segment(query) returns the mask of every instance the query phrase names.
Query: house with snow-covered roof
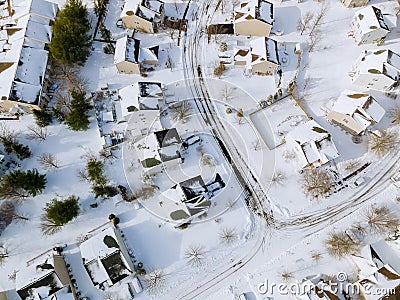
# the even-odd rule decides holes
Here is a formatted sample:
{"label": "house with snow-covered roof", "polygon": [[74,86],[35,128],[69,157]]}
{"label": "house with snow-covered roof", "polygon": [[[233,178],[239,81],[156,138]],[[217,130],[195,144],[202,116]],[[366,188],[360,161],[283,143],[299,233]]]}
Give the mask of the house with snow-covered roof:
{"label": "house with snow-covered roof", "polygon": [[48,52],[45,48],[52,38],[51,23],[55,18],[58,10],[57,4],[42,0],[26,1],[13,8],[15,11],[12,17],[15,22],[14,24],[7,22],[6,27],[0,31],[0,112],[4,114],[11,113],[11,111],[17,111],[17,113],[30,112],[37,107],[43,95],[43,86],[46,81],[46,72]]}
{"label": "house with snow-covered roof", "polygon": [[157,0],[126,0],[120,16],[126,28],[133,29],[143,32],[148,33],[155,33],[160,25],[163,21],[164,17],[164,2]]}
{"label": "house with snow-covered roof", "polygon": [[377,50],[373,50],[365,51],[356,61],[352,67],[352,69],[349,73],[352,79],[352,83],[369,89],[385,92],[388,92],[397,85],[400,79],[400,55],[390,50],[384,49]]}
{"label": "house with snow-covered roof", "polygon": [[110,227],[102,228],[94,232],[79,246],[84,266],[94,286],[103,290],[108,289],[125,278],[132,277],[135,273],[134,266],[128,250],[119,230],[111,225]]}
{"label": "house with snow-covered roof", "polygon": [[351,25],[351,32],[350,34],[355,40],[358,45],[365,44],[374,44],[382,42],[386,36],[392,28],[389,27],[390,23],[387,21],[379,8],[374,6],[369,6],[355,12]]}
{"label": "house with snow-covered roof", "polygon": [[139,57],[139,53],[140,41],[136,39],[126,36],[117,40],[116,43],[114,58],[114,63],[117,68],[119,73],[124,74],[140,74]]}
{"label": "house with snow-covered roof", "polygon": [[116,41],[116,44],[114,58],[114,63],[116,66],[119,73],[124,74],[140,74],[140,64],[147,64],[154,65],[158,64],[158,57],[159,47],[158,45],[147,47],[140,47],[140,40],[126,36],[124,36]]}
{"label": "house with snow-covered roof", "polygon": [[248,73],[266,75],[273,75],[275,71],[279,66],[279,60],[277,43],[275,40],[268,38],[260,37],[250,41],[250,46],[248,47],[235,48],[233,52],[233,61],[234,65],[245,66]]}
{"label": "house with snow-covered roof", "polygon": [[175,127],[170,129],[164,129],[159,131],[155,131],[149,134],[134,144],[137,153],[144,172],[148,174],[156,174],[167,168],[173,168],[182,162],[181,155],[181,151],[182,141],[180,136]]}
{"label": "house with snow-covered roof", "polygon": [[272,3],[265,0],[243,0],[238,6],[234,13],[234,18],[233,23],[234,29],[234,33],[238,35],[268,37],[272,28],[274,19],[273,7]]}
{"label": "house with snow-covered roof", "polygon": [[251,63],[250,61],[251,71],[254,74],[263,74],[272,75],[279,66],[279,61],[277,41],[273,40],[273,39],[261,37],[250,41],[251,57]]}
{"label": "house with snow-covered roof", "polygon": [[341,1],[346,7],[350,8],[366,6],[368,4],[369,0],[341,0]]}
{"label": "house with snow-covered roof", "polygon": [[176,228],[183,224],[188,223],[195,218],[200,216],[206,213],[211,205],[210,196],[208,193],[208,188],[200,174],[199,175],[184,180],[176,184],[159,195],[160,207],[160,215],[168,219],[171,219],[177,222]]}
{"label": "house with snow-covered roof", "polygon": [[359,285],[361,293],[364,299],[371,300],[385,299],[390,300],[397,300],[400,292],[400,257],[383,239],[377,242],[366,246],[362,248],[359,255],[352,255],[350,259],[357,269],[357,279],[356,283]]}
{"label": "house with snow-covered roof", "polygon": [[329,132],[324,129],[321,125],[312,120],[298,126],[287,134],[286,141],[288,147],[294,150],[298,159],[297,161],[300,168],[308,168],[306,167],[314,168],[325,164],[333,160],[339,156],[339,154]]}
{"label": "house with snow-covered roof", "polygon": [[331,110],[327,115],[327,120],[339,126],[344,130],[353,135],[359,135],[364,133],[371,126],[379,122],[383,118],[385,111],[373,97],[368,94],[355,92],[350,90],[344,90],[335,102]]}
{"label": "house with snow-covered roof", "polygon": [[57,299],[74,300],[78,299],[75,289],[71,281],[63,255],[48,252],[28,262],[28,266],[17,272],[16,277],[16,291],[21,300],[32,300],[36,299],[51,300]]}
{"label": "house with snow-covered roof", "polygon": [[161,82],[145,82],[141,81],[123,88],[118,91],[118,101],[115,102],[115,109],[118,122],[125,122],[129,121],[130,125],[130,135],[135,139],[148,134],[154,131],[158,131],[163,129],[160,122],[160,111],[164,104],[164,91]]}

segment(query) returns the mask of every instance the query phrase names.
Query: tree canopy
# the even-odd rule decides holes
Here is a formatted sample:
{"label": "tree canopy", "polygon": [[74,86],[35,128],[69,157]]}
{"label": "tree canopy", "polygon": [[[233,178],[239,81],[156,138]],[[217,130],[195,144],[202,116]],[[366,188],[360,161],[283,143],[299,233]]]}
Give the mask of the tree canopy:
{"label": "tree canopy", "polygon": [[74,196],[70,196],[70,197],[64,200],[60,200],[54,199],[50,202],[46,204],[45,210],[47,219],[53,221],[55,225],[59,226],[63,225],[67,223],[73,219],[78,216],[79,210],[78,198]]}
{"label": "tree canopy", "polygon": [[90,102],[86,97],[85,93],[80,91],[72,90],[71,93],[72,98],[71,105],[72,108],[70,113],[66,116],[66,123],[71,129],[75,131],[84,130],[88,129],[90,122],[88,118],[88,111],[93,107]]}
{"label": "tree canopy", "polygon": [[64,8],[59,13],[59,15],[53,26],[53,36],[50,45],[50,52],[53,58],[62,63],[70,65],[75,64],[83,65],[86,61],[90,53],[91,42],[91,38],[89,34],[89,31],[91,27],[88,17],[88,12],[86,7],[81,0],[68,0]]}
{"label": "tree canopy", "polygon": [[26,172],[19,170],[12,171],[5,175],[1,178],[0,187],[0,197],[5,198],[16,198],[32,196],[33,197],[37,195],[42,192],[45,188],[47,182],[46,175],[37,173],[39,172],[35,169],[26,171]]}

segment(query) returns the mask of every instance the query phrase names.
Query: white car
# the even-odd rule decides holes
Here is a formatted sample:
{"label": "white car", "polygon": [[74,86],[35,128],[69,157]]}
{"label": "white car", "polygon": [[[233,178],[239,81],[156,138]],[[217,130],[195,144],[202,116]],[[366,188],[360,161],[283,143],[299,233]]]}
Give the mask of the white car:
{"label": "white car", "polygon": [[354,189],[365,183],[365,181],[366,181],[364,177],[360,177],[356,179],[349,184],[349,188],[350,187]]}

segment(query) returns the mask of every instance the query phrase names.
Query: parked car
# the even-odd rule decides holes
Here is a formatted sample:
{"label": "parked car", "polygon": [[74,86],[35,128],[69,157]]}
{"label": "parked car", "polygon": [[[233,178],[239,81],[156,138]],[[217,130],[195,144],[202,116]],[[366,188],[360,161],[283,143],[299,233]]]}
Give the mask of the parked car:
{"label": "parked car", "polygon": [[182,145],[184,149],[186,149],[191,145],[195,144],[196,143],[200,143],[202,142],[202,138],[200,136],[196,135],[191,135],[183,141]]}
{"label": "parked car", "polygon": [[366,181],[364,177],[359,177],[353,181],[349,184],[349,188],[350,187],[354,189],[365,183],[365,181]]}

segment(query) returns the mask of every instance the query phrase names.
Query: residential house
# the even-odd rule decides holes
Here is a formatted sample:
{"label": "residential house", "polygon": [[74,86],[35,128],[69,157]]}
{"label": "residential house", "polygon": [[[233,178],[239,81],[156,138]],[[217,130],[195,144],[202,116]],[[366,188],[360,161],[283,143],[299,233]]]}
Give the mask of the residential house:
{"label": "residential house", "polygon": [[195,218],[205,214],[208,210],[211,204],[210,197],[208,193],[209,190],[202,177],[199,175],[185,180],[173,186],[160,194],[159,199],[162,204],[162,210],[167,214],[167,218],[177,222],[176,227],[189,222]]}
{"label": "residential house", "polygon": [[252,74],[263,74],[272,75],[278,67],[279,65],[278,47],[276,41],[272,39],[266,38],[257,38],[251,41],[250,40],[251,55],[251,59],[250,63],[251,69]]}
{"label": "residential house", "polygon": [[366,51],[358,58],[349,74],[352,78],[352,82],[357,85],[370,89],[385,92],[387,92],[396,87],[400,78],[400,55],[390,50],[381,49],[379,50],[374,50]]}
{"label": "residential house", "polygon": [[145,137],[134,144],[135,148],[136,149],[144,172],[148,174],[156,174],[165,169],[174,167],[181,163],[181,149],[182,141],[176,129],[174,128],[152,132]]}
{"label": "residential house", "polygon": [[[366,246],[361,250],[360,255],[352,255],[350,259],[357,268],[358,276],[356,283],[359,285],[362,297],[363,295],[365,300],[376,300],[380,299],[393,300],[397,300],[400,293],[400,259],[397,253],[383,240]],[[387,292],[386,296],[383,292]]]}
{"label": "residential house", "polygon": [[306,167],[314,168],[325,164],[333,160],[339,156],[338,152],[330,134],[324,128],[311,119],[310,121],[298,126],[287,134],[286,141],[288,146],[294,150],[298,159],[298,164],[300,168],[308,168]]}
{"label": "residential house", "polygon": [[234,28],[234,33],[238,35],[251,36],[268,37],[272,28],[274,19],[273,4],[265,0],[245,0],[240,3],[234,13],[234,18],[233,22]]}
{"label": "residential house", "polygon": [[74,286],[71,281],[63,255],[48,252],[30,261],[27,267],[20,270],[16,275],[16,291],[22,300],[31,300],[35,299],[50,300],[57,299],[74,300],[78,299]]}
{"label": "residential house", "polygon": [[351,25],[351,34],[355,40],[358,45],[364,44],[381,43],[384,39],[391,29],[388,22],[385,19],[380,9],[374,6],[369,6],[355,12]]}
{"label": "residential house", "polygon": [[350,8],[366,6],[368,4],[369,0],[341,0],[341,1],[346,7]]}
{"label": "residential house", "polygon": [[347,132],[353,135],[359,135],[364,133],[371,126],[379,122],[383,118],[385,111],[373,97],[368,94],[355,92],[350,90],[344,90],[334,104],[331,111],[327,114],[327,120],[339,126]]}
{"label": "residential house", "polygon": [[136,39],[126,36],[117,40],[116,43],[114,58],[114,63],[117,68],[119,73],[124,74],[140,74],[139,57],[139,53],[140,41]]}
{"label": "residential house", "polygon": [[140,40],[126,36],[125,36],[117,40],[115,50],[114,59],[114,63],[116,66],[119,73],[124,74],[140,74],[140,64],[158,65],[158,58],[159,46],[144,47],[140,47]]}
{"label": "residential house", "polygon": [[133,263],[126,245],[119,230],[114,227],[109,227],[105,228],[101,228],[97,231],[93,232],[93,234],[79,246],[84,266],[91,280],[96,287],[103,290],[108,289],[125,278],[134,276],[135,271]]}
{"label": "residential house", "polygon": [[233,57],[234,65],[245,66],[248,73],[257,74],[268,75],[272,75],[279,66],[279,60],[277,42],[272,39],[261,37],[250,41],[250,47],[235,48],[234,50]]}
{"label": "residential house", "polygon": [[133,29],[143,32],[148,33],[153,33],[157,32],[157,28],[162,22],[164,18],[164,2],[157,0],[126,0],[122,11],[120,16],[126,28]]}
{"label": "residential house", "polygon": [[44,95],[43,88],[47,81],[46,72],[48,52],[45,48],[46,44],[50,42],[52,35],[50,26],[55,19],[58,9],[57,4],[42,0],[34,1],[30,1],[30,6],[23,6],[13,7],[14,13],[11,18],[13,22],[9,21],[5,22],[0,28],[0,112],[3,114],[14,112],[19,113],[29,112],[38,105]]}
{"label": "residential house", "polygon": [[150,133],[150,132],[162,130],[162,127],[160,121],[160,111],[164,105],[164,90],[160,82],[144,82],[142,81],[123,88],[118,91],[118,100],[115,104],[116,115],[118,122],[125,122],[129,121],[130,126],[130,135],[134,137],[134,138],[141,137]]}

